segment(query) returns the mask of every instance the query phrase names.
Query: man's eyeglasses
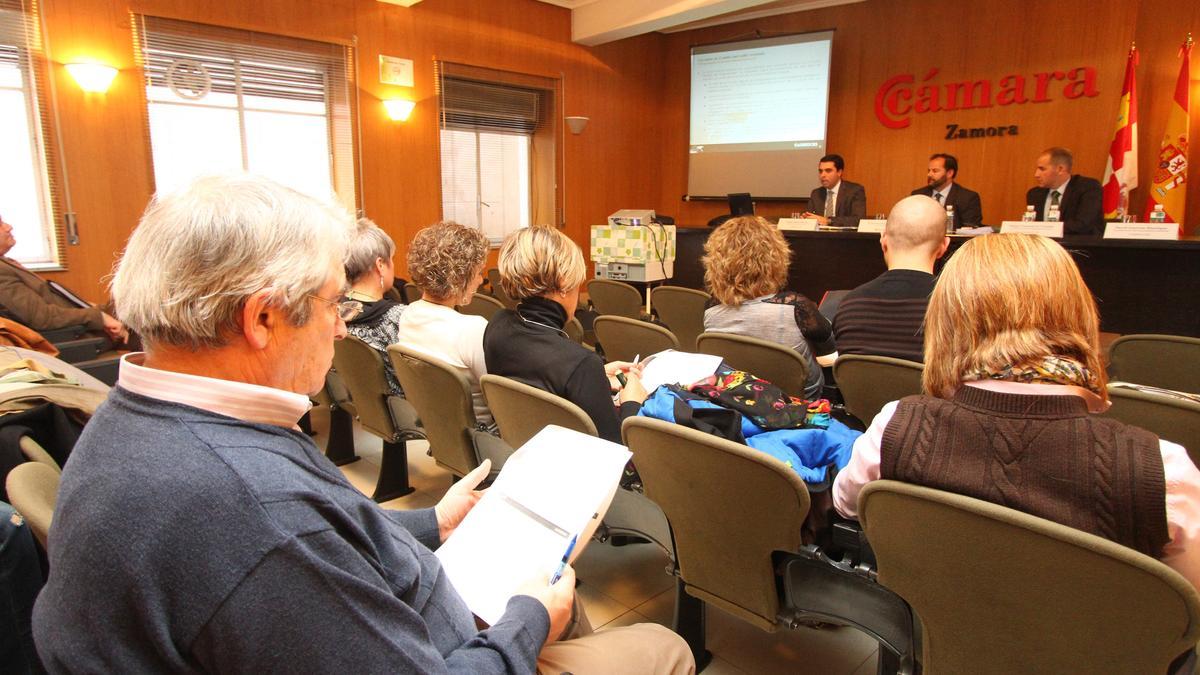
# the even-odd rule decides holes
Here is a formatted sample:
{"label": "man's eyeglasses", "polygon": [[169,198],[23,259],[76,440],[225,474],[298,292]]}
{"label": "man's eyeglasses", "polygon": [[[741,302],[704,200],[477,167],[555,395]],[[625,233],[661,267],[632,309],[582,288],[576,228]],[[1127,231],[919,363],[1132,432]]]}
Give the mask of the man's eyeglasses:
{"label": "man's eyeglasses", "polygon": [[354,300],[347,300],[343,301],[331,300],[312,294],[306,294],[310,297],[335,306],[337,314],[342,321],[349,322],[359,315],[363,310],[363,306],[361,302]]}

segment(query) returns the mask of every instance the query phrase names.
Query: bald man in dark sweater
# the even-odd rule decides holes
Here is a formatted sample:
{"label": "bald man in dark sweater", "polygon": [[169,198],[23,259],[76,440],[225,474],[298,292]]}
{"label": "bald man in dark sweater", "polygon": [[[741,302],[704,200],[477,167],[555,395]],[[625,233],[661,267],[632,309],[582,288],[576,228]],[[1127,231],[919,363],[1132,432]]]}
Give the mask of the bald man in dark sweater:
{"label": "bald man in dark sweater", "polygon": [[923,322],[929,296],[936,280],[933,274],[934,264],[946,251],[950,240],[945,235],[945,211],[931,197],[915,194],[902,200],[892,208],[880,241],[888,271],[847,294],[840,304],[833,322],[834,335],[839,354],[862,354],[888,356],[923,363]]}

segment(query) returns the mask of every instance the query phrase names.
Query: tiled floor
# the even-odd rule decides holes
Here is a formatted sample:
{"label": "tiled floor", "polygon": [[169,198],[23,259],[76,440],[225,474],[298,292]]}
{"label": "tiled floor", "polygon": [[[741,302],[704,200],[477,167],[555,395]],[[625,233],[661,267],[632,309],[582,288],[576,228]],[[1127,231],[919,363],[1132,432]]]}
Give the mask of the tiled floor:
{"label": "tiled floor", "polygon": [[[718,675],[749,673],[818,673],[834,675],[865,675],[875,672],[877,645],[871,638],[850,628],[826,630],[807,629],[768,633],[709,606],[707,646],[714,656],[705,674]],[[576,563],[577,576],[582,582],[579,589],[592,624],[599,629],[649,621],[670,626],[674,605],[674,580],[666,571],[668,560],[660,550],[650,545],[613,546],[592,542]],[[450,485],[450,474],[435,465],[424,442],[410,442],[409,447],[410,483],[417,489],[413,494],[381,504],[384,508],[407,509],[432,507]],[[379,469],[381,441],[356,425],[355,444],[361,460],[341,467],[352,484],[369,494],[373,489]],[[313,420],[319,446],[325,443],[328,424],[327,415],[314,409]]]}

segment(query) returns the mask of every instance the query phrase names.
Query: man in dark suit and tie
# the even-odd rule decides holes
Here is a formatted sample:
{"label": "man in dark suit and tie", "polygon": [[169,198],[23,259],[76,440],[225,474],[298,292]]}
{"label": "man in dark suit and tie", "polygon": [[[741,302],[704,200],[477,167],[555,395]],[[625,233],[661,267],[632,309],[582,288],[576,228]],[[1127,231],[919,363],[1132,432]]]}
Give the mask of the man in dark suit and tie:
{"label": "man in dark suit and tie", "polygon": [[976,227],[982,225],[982,213],[980,197],[978,193],[964,187],[957,183],[958,164],[954,156],[938,152],[930,157],[927,176],[928,185],[912,191],[911,195],[922,195],[933,198],[943,207],[954,206],[955,227]]}
{"label": "man in dark suit and tie", "polygon": [[804,213],[804,218],[816,219],[821,225],[831,225],[837,227],[856,227],[860,219],[865,217],[866,211],[865,189],[862,185],[842,180],[844,160],[840,155],[832,154],[820,158],[818,166],[818,176],[822,187],[812,190],[809,201],[809,211]]}
{"label": "man in dark suit and tie", "polygon": [[1034,179],[1038,185],[1027,192],[1026,204],[1034,206],[1038,221],[1044,221],[1046,213],[1054,206],[1058,207],[1065,234],[1097,235],[1102,233],[1104,224],[1102,202],[1102,187],[1096,179],[1071,174],[1073,159],[1071,152],[1065,148],[1056,147],[1045,150],[1038,158]]}

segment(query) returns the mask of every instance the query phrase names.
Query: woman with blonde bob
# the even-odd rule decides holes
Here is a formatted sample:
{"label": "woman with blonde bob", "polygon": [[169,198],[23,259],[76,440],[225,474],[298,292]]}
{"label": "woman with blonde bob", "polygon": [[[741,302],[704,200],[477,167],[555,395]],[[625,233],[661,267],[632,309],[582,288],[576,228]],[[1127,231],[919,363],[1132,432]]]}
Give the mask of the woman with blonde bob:
{"label": "woman with blonde bob", "polygon": [[850,464],[838,475],[834,488],[835,507],[844,517],[856,517],[858,493],[867,482],[882,478],[914,483],[994,502],[1097,535],[1163,560],[1197,585],[1200,580],[1200,564],[1193,541],[1200,535],[1200,473],[1183,448],[1142,429],[1093,415],[1108,409],[1105,373],[1100,359],[1097,307],[1067,250],[1052,240],[1034,235],[1004,234],[979,237],[967,243],[947,262],[933,292],[926,315],[924,393],[887,404],[855,444]]}
{"label": "woman with blonde bob", "polygon": [[407,255],[409,274],[422,291],[421,299],[411,304],[400,319],[396,331],[396,343],[441,360],[458,369],[467,379],[471,387],[474,412],[478,423],[494,431],[494,422],[480,388],[480,378],[487,373],[483,350],[483,334],[488,322],[484,317],[461,314],[455,308],[469,303],[482,282],[488,248],[488,240],[479,230],[451,221],[442,221],[419,231],[410,245]]}
{"label": "woman with blonde bob", "polygon": [[705,284],[713,298],[704,315],[705,331],[738,334],[771,341],[796,350],[810,363],[804,393],[806,398],[819,398],[823,385],[823,375],[815,357],[835,352],[830,321],[822,316],[813,302],[800,293],[786,290],[791,251],[778,229],[761,217],[745,216],[729,220],[715,229],[704,245]]}
{"label": "woman with blonde bob", "polygon": [[[620,443],[620,419],[637,414],[646,395],[636,370],[630,364],[621,362],[605,364],[599,356],[569,339],[563,328],[578,305],[580,287],[586,275],[586,268],[580,248],[563,233],[551,227],[537,226],[519,230],[507,237],[499,254],[500,283],[504,291],[520,302],[515,310],[502,310],[492,317],[484,334],[483,342],[488,372],[512,378],[560,396],[578,405],[591,417],[601,438]],[[611,379],[619,372],[627,373],[627,383],[620,391],[620,417],[611,400]]]}

